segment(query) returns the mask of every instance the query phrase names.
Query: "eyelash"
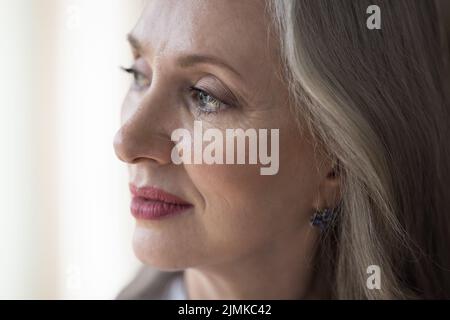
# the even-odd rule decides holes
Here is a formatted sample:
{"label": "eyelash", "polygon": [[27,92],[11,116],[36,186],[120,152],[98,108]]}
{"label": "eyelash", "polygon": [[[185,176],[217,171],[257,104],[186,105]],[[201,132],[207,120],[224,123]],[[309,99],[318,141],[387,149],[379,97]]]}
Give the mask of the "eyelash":
{"label": "eyelash", "polygon": [[[193,86],[189,88],[190,93],[195,96],[194,97],[197,101],[196,112],[197,110],[197,116],[206,115],[217,114],[221,110],[230,106],[206,91],[202,89]],[[125,68],[126,67],[121,67],[122,70],[127,73],[132,75],[134,80],[134,85],[139,88],[143,88],[149,85],[143,85],[139,84],[139,77],[143,77],[145,81],[148,81],[147,77],[133,67]],[[217,110],[206,109],[200,105],[198,101],[199,95],[203,95],[205,97],[209,97],[207,102],[216,104]]]}
{"label": "eyelash", "polygon": [[[197,107],[196,105],[197,114],[198,116],[203,115],[207,115],[216,114],[218,113],[225,108],[229,107],[230,106],[226,103],[222,101],[206,91],[202,89],[194,87],[191,87],[190,90],[191,93],[197,101]],[[201,95],[205,96],[203,97],[208,97],[208,102],[206,103],[211,103],[216,105],[216,110],[205,109],[205,108],[201,106],[199,101]]]}
{"label": "eyelash", "polygon": [[[132,67],[129,68],[121,67],[122,70],[127,73],[132,75],[134,80],[134,85],[139,88],[143,88],[149,85],[150,84],[143,84],[145,85],[139,84],[140,79],[149,82],[148,78],[145,75],[134,68]],[[140,78],[141,77],[143,78]]]}

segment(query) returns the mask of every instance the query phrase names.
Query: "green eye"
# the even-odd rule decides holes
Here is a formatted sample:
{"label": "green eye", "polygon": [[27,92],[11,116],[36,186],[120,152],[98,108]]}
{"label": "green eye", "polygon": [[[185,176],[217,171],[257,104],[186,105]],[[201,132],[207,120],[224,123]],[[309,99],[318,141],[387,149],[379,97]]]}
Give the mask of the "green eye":
{"label": "green eye", "polygon": [[222,102],[218,99],[214,97],[206,92],[200,89],[196,88],[192,88],[192,91],[195,99],[197,103],[197,108],[200,113],[210,114],[211,113],[215,113],[219,112],[222,108],[226,107],[226,104]]}

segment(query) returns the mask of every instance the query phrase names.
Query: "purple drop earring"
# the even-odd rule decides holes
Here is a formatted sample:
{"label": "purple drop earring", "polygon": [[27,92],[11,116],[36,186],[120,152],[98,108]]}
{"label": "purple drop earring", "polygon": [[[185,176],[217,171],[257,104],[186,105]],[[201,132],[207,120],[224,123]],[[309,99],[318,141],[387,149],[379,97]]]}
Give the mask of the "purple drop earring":
{"label": "purple drop earring", "polygon": [[312,216],[310,220],[310,224],[315,227],[317,227],[321,230],[323,230],[328,226],[330,222],[333,218],[335,214],[335,209],[326,208],[322,210],[316,210]]}

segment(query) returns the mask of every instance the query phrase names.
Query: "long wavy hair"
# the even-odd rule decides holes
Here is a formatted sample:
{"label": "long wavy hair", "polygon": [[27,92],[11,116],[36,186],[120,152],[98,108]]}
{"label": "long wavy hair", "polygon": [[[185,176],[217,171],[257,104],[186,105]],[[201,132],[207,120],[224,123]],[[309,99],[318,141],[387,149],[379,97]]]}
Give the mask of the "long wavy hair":
{"label": "long wavy hair", "polygon": [[[341,184],[341,204],[332,226],[322,234],[316,259],[316,277],[329,298],[354,299],[429,298],[450,298],[450,167],[449,40],[448,25],[449,1],[397,0],[271,0],[269,6],[281,43],[281,55],[300,127],[309,131],[322,152],[337,161]],[[381,30],[369,30],[366,25],[367,9],[371,5],[378,5],[381,10]],[[366,285],[369,265],[379,265],[381,272],[381,289],[370,290]]]}

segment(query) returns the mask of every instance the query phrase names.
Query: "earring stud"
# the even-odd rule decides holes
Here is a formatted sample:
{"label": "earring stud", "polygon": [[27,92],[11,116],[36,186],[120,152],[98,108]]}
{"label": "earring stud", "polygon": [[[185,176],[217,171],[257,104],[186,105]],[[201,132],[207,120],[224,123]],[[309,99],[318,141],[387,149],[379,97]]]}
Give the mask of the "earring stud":
{"label": "earring stud", "polygon": [[333,218],[335,214],[335,209],[326,208],[322,210],[316,210],[314,214],[312,216],[310,220],[310,224],[315,227],[317,227],[321,230],[323,230],[328,226],[330,222]]}

